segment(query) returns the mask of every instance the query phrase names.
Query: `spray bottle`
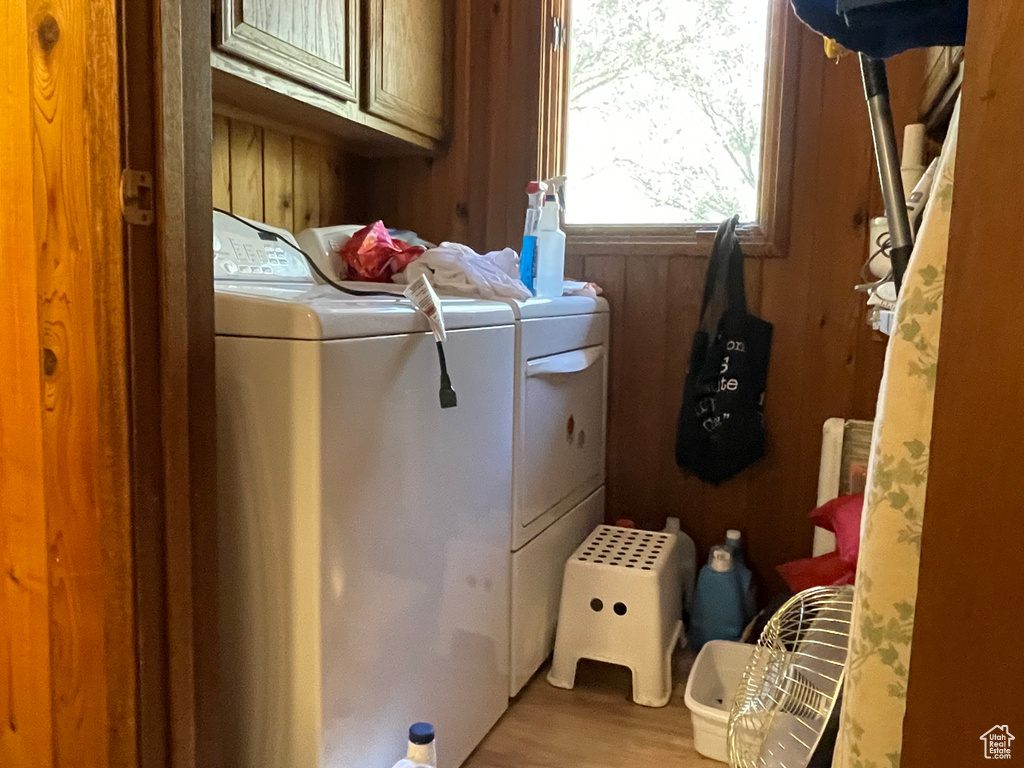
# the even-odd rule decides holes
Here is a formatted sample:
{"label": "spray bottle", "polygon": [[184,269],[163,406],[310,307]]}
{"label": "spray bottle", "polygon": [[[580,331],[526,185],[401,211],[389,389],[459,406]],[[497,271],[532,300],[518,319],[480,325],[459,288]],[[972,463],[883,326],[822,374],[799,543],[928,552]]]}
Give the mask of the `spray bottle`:
{"label": "spray bottle", "polygon": [[560,226],[561,205],[565,176],[557,176],[546,181],[547,190],[540,220],[537,238],[535,294],[539,297],[552,298],[561,297],[563,290],[565,249],[566,237]]}
{"label": "spray bottle", "polygon": [[544,182],[531,181],[526,188],[528,203],[520,261],[520,279],[529,290],[536,295],[536,254],[537,238],[542,211],[542,207],[547,186]]}

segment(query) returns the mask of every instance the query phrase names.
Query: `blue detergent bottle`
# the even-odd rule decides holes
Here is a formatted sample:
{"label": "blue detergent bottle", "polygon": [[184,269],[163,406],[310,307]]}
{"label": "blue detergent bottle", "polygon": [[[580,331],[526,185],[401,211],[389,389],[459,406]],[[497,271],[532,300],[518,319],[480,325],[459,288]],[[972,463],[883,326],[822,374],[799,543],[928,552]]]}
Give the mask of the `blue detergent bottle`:
{"label": "blue detergent bottle", "polygon": [[731,529],[726,532],[726,547],[732,556],[734,574],[739,584],[743,598],[744,618],[745,623],[749,623],[757,613],[756,598],[756,593],[752,572],[745,564],[742,548],[742,535],[740,531],[735,529]]}
{"label": "blue detergent bottle", "polygon": [[740,641],[745,626],[743,598],[730,550],[723,546],[712,547],[708,562],[701,570],[697,580],[689,636],[690,642],[696,652],[710,640]]}

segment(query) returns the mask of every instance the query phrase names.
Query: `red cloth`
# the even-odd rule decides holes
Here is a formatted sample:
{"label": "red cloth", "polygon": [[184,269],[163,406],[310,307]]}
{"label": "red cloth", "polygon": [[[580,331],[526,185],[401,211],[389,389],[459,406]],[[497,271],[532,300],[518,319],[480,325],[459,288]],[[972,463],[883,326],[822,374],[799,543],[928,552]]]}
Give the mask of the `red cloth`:
{"label": "red cloth", "polygon": [[391,237],[382,221],[376,222],[358,231],[337,251],[348,267],[347,279],[359,281],[376,282],[391,282],[393,275],[403,270],[412,261],[424,253],[425,249],[420,246],[412,246],[402,240]]}
{"label": "red cloth", "polygon": [[819,507],[809,514],[816,525],[835,533],[837,542],[837,549],[840,555],[847,563],[856,566],[859,553],[860,536],[864,502],[864,493],[841,496]]}
{"label": "red cloth", "polygon": [[836,586],[854,583],[859,552],[861,524],[864,502],[864,493],[839,497],[811,511],[810,516],[816,525],[836,534],[837,550],[818,557],[790,561],[776,568],[792,591],[796,593],[812,587],[832,585]]}
{"label": "red cloth", "polygon": [[813,587],[835,585],[853,584],[856,569],[835,551],[821,556],[793,561],[778,566],[777,570],[786,582],[792,592],[797,593]]}

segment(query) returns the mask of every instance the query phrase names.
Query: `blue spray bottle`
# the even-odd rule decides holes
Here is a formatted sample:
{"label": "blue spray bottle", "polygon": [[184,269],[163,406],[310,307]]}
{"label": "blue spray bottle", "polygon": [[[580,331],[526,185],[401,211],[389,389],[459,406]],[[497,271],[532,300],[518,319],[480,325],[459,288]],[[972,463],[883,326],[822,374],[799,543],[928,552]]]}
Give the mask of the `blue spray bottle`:
{"label": "blue spray bottle", "polygon": [[536,296],[536,249],[538,232],[547,185],[543,182],[531,181],[526,188],[528,202],[520,260],[520,279],[531,292]]}

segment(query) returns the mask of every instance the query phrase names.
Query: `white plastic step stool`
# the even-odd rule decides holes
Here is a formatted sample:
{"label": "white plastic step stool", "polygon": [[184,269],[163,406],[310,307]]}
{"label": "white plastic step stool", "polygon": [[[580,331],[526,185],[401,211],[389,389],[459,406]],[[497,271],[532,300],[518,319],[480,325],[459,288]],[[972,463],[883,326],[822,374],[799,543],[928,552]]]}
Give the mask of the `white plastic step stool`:
{"label": "white plastic step stool", "polygon": [[578,661],[583,658],[627,666],[632,672],[634,703],[659,708],[668,704],[672,688],[671,657],[682,630],[681,612],[682,608],[681,567],[676,537],[669,534],[602,525],[595,529],[566,562],[553,662],[547,680],[555,687],[573,689]]}

